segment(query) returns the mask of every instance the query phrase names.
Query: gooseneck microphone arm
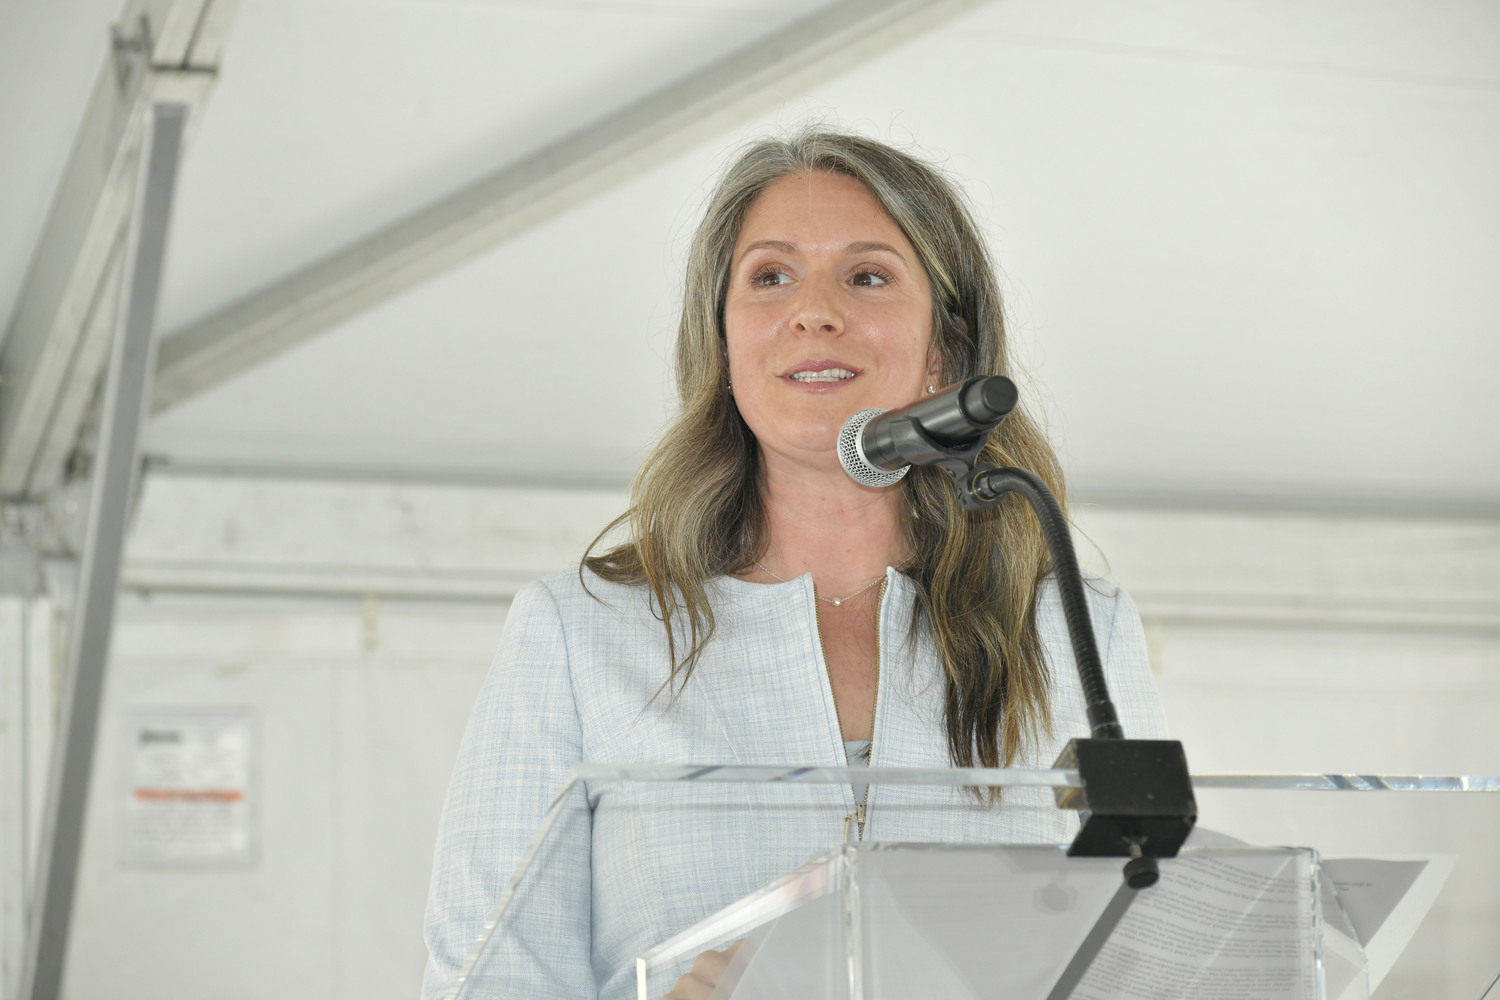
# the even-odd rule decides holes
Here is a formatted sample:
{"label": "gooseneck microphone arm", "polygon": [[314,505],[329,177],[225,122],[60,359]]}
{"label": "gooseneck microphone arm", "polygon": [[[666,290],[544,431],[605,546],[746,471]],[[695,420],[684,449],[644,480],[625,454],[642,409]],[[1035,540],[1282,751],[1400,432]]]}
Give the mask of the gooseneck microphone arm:
{"label": "gooseneck microphone arm", "polygon": [[1008,492],[1020,493],[1027,500],[1038,518],[1051,558],[1086,706],[1092,736],[1096,739],[1124,739],[1124,733],[1109,692],[1087,604],[1082,577],[1066,518],[1056,498],[1040,477],[1024,469],[981,467],[971,477],[974,495],[985,502],[997,502]]}
{"label": "gooseneck microphone arm", "polygon": [[1180,741],[1126,739],[1108,688],[1067,520],[1055,496],[1037,474],[1018,468],[999,468],[978,462],[991,430],[1002,422],[1016,403],[1016,386],[1002,376],[978,376],[946,388],[911,405],[894,411],[864,410],[847,420],[838,438],[839,459],[851,478],[875,489],[894,485],[912,465],[936,466],[948,474],[961,508],[973,512],[997,505],[1012,491],[1025,497],[1036,514],[1051,557],[1092,736],[1069,741],[1054,767],[1078,770],[1084,787],[1057,790],[1058,807],[1079,810],[1082,826],[1067,853],[1076,856],[1123,856],[1133,858],[1124,873],[1131,890],[1156,881],[1155,857],[1174,857],[1196,821],[1196,805]]}

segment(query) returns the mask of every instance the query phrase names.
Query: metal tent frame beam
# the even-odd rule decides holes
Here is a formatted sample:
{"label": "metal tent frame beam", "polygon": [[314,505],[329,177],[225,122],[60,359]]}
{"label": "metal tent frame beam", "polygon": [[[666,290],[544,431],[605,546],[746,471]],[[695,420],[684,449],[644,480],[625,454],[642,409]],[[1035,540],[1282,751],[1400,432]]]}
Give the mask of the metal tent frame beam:
{"label": "metal tent frame beam", "polygon": [[0,348],[0,498],[39,498],[57,485],[94,400],[107,359],[127,222],[133,197],[134,157],[148,105],[154,100],[180,102],[196,115],[211,90],[238,0],[127,0],[113,35],[113,52],[101,69]]}
{"label": "metal tent frame beam", "polygon": [[470,259],[593,196],[642,173],[693,144],[751,116],[767,99],[798,93],[975,6],[984,0],[841,0],[558,141],[163,340],[152,412],[164,411],[294,347],[345,320]]}

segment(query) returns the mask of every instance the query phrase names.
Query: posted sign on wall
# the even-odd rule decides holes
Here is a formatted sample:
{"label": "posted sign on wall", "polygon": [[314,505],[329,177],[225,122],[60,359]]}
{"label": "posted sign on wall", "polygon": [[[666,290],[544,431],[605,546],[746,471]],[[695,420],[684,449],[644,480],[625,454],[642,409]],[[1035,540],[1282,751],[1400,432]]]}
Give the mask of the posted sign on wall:
{"label": "posted sign on wall", "polygon": [[125,729],[127,782],[122,820],[121,857],[128,864],[207,867],[240,867],[255,860],[252,717],[246,712],[218,711],[140,712],[130,713]]}

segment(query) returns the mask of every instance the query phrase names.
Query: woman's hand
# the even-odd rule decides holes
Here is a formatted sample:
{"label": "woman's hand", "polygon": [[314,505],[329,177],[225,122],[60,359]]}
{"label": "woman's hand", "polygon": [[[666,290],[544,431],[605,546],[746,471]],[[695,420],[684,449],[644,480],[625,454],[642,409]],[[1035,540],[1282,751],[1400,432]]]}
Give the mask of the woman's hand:
{"label": "woman's hand", "polygon": [[663,1000],[708,1000],[743,942],[742,938],[723,951],[704,951],[697,956],[690,971],[681,978]]}

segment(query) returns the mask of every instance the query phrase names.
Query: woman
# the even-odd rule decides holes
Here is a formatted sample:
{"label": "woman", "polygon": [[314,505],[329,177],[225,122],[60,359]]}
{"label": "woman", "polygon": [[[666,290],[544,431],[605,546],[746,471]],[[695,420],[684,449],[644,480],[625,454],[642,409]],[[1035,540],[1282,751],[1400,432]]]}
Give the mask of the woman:
{"label": "woman", "polygon": [[[844,420],[865,407],[895,408],[971,375],[1009,371],[994,268],[959,194],[934,168],[876,141],[817,129],[749,146],[721,179],[692,244],[675,359],[681,411],[636,478],[625,543],[519,593],[459,758],[440,833],[428,919],[428,996],[451,981],[554,792],[577,761],[911,766],[1048,766],[1066,739],[1089,733],[1047,555],[1033,515],[1018,498],[976,515],[960,511],[941,472],[917,468],[894,488],[859,486],[841,470],[833,444]],[[771,796],[752,786],[725,786],[694,802],[676,787],[600,786],[572,805],[514,904],[520,917],[497,940],[486,985],[501,996],[630,996],[636,955],[842,841],[847,815],[863,837],[885,840],[1066,840],[1073,820],[1042,795],[1015,794],[996,805],[941,788],[801,786]],[[1123,592],[1097,581],[1088,596],[1107,675],[1127,734],[1150,738],[1164,729],[1137,615]],[[1018,408],[993,435],[981,460],[1032,469],[1063,495],[1057,460],[1035,425]],[[704,995],[715,968],[706,962],[677,985],[676,996]]]}

